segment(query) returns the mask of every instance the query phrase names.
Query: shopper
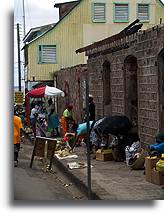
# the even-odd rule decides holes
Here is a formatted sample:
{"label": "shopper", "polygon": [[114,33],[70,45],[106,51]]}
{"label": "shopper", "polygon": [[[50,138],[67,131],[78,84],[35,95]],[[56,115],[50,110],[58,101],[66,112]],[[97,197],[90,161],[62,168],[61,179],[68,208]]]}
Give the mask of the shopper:
{"label": "shopper", "polygon": [[32,104],[32,108],[30,116],[30,121],[34,135],[35,137],[36,135],[36,124],[38,113],[38,106],[34,104]]}
{"label": "shopper", "polygon": [[[50,134],[60,136],[58,129],[59,127],[59,119],[56,113],[55,114],[55,109],[52,109],[49,115],[48,116],[48,130],[52,133]],[[53,132],[57,131],[56,132],[56,133]]]}
{"label": "shopper", "polygon": [[17,112],[15,108],[14,111],[14,167],[17,167],[18,165],[18,156],[20,148],[20,146],[22,135],[22,129],[23,127],[21,119],[18,115],[17,117]]}
{"label": "shopper", "polygon": [[52,100],[52,98],[51,98],[48,100],[47,113],[49,116],[51,114],[51,110],[54,109],[54,104]]}

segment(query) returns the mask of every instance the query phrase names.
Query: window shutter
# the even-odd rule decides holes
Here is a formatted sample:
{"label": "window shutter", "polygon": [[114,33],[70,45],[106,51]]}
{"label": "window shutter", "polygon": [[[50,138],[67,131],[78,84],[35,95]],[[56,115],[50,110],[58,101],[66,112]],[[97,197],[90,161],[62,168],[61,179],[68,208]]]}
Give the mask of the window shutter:
{"label": "window shutter", "polygon": [[105,21],[105,3],[94,3],[93,13],[93,17],[94,21]]}
{"label": "window shutter", "polygon": [[52,46],[53,45],[44,45],[42,46],[41,57],[41,62],[46,63],[52,63],[56,62],[56,45]]}
{"label": "window shutter", "polygon": [[128,9],[128,4],[115,4],[115,20],[118,21],[128,21],[129,12]]}
{"label": "window shutter", "polygon": [[150,20],[149,19],[149,5],[147,4],[138,4],[138,19],[142,21]]}

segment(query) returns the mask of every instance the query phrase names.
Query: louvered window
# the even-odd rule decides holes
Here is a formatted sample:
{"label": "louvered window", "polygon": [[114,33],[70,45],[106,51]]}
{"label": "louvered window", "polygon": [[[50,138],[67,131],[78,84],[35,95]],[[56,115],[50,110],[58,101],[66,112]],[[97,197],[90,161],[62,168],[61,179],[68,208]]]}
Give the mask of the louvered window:
{"label": "louvered window", "polygon": [[56,45],[40,45],[39,48],[39,62],[42,63],[56,63]]}
{"label": "louvered window", "polygon": [[114,19],[116,19],[113,21],[123,22],[127,22],[129,18],[129,9],[128,4],[117,4],[116,2],[115,7],[115,15]]}
{"label": "louvered window", "polygon": [[107,4],[103,3],[93,3],[93,21],[96,22],[105,22],[105,5]]}
{"label": "louvered window", "polygon": [[138,19],[142,21],[148,21],[149,19],[149,5],[147,4],[138,4]]}

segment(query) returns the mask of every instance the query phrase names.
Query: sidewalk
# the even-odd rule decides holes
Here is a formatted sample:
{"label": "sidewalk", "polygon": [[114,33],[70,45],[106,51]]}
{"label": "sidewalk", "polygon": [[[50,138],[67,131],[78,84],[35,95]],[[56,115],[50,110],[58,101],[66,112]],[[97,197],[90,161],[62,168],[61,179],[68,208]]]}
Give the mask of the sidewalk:
{"label": "sidewalk", "polygon": [[[92,190],[93,195],[92,196],[93,199],[108,200],[160,200],[164,199],[164,190],[161,186],[155,185],[150,183],[145,180],[144,170],[131,170],[126,164],[122,162],[108,161],[105,162],[96,160],[91,158],[91,164],[93,167],[91,168]],[[76,184],[78,188],[80,188],[83,192],[87,193],[87,168],[75,169],[69,169],[66,163],[78,161],[77,162],[87,163],[86,148],[82,147],[75,147],[74,154],[78,155],[78,158],[60,159],[60,160],[56,157],[54,157],[53,162],[61,170]]]}

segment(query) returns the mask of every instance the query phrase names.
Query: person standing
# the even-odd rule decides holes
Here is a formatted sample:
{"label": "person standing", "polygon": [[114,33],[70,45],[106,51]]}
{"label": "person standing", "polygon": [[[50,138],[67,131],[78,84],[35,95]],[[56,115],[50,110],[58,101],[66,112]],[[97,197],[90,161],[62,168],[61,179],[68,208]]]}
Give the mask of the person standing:
{"label": "person standing", "polygon": [[31,124],[34,135],[35,137],[36,135],[36,124],[38,113],[38,106],[34,104],[32,104],[32,108],[30,116],[30,124]]}
{"label": "person standing", "polygon": [[73,123],[72,112],[73,106],[72,105],[68,105],[66,109],[64,110],[63,115],[61,118],[61,122],[63,133],[64,136],[69,130],[70,123],[71,125]]}
{"label": "person standing", "polygon": [[49,114],[50,116],[52,109],[54,109],[54,104],[52,100],[52,99],[51,97],[48,101],[47,112],[48,116]]}
{"label": "person standing", "polygon": [[22,135],[22,129],[23,127],[21,119],[18,115],[17,117],[17,112],[15,108],[14,111],[14,167],[17,167],[18,165],[18,156],[20,148],[21,139]]}
{"label": "person standing", "polygon": [[59,136],[60,136],[58,128],[59,128],[59,119],[56,113],[55,114],[55,109],[52,109],[50,114],[48,116],[48,129],[52,134],[53,136],[54,134],[55,129],[56,131],[56,135]]}
{"label": "person standing", "polygon": [[90,94],[89,97],[89,121],[95,121],[95,104],[93,100],[93,95]]}

